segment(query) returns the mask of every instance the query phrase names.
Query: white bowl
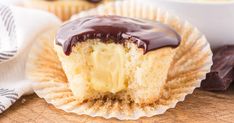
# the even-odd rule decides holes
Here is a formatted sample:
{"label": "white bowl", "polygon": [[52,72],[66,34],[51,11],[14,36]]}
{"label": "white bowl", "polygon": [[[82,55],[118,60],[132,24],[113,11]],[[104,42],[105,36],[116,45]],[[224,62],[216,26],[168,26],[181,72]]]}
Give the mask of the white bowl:
{"label": "white bowl", "polygon": [[234,1],[228,2],[192,2],[188,0],[157,0],[146,0],[143,2],[146,2],[157,7],[164,9],[181,17],[186,20],[187,20],[192,24],[198,27],[199,30],[205,34],[212,47],[213,48],[224,45],[229,44],[234,44]]}

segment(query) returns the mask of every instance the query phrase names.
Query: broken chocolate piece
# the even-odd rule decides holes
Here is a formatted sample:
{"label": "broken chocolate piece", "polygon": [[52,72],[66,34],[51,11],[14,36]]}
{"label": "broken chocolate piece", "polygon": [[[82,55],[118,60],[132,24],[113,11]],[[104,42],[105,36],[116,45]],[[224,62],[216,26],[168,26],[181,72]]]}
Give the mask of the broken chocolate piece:
{"label": "broken chocolate piece", "polygon": [[234,45],[227,45],[214,50],[213,60],[213,64],[211,68],[211,72],[206,75],[206,79],[202,81],[201,86],[203,89],[208,90],[215,91],[226,90],[233,81],[234,79]]}

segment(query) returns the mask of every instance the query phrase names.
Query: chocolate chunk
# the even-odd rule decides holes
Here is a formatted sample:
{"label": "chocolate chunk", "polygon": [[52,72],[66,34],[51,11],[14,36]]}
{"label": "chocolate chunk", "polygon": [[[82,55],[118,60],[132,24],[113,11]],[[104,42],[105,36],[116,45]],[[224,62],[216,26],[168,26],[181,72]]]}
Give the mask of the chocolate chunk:
{"label": "chocolate chunk", "polygon": [[71,49],[76,43],[85,41],[88,39],[94,39],[99,38],[103,42],[107,41],[110,39],[112,39],[114,43],[120,44],[124,44],[126,40],[129,40],[136,44],[139,48],[143,48],[145,54],[146,52],[164,47],[171,47],[175,48],[175,47],[179,46],[181,39],[180,35],[174,30],[168,26],[159,22],[153,21],[149,21],[118,16],[86,16],[88,17],[79,18],[73,21],[67,23],[61,27],[57,33],[56,40],[56,44],[62,46],[65,54],[68,55],[71,53]]}
{"label": "chocolate chunk", "polygon": [[211,68],[211,72],[206,75],[206,79],[202,81],[201,87],[206,90],[217,91],[222,90],[226,90],[233,81],[234,79],[234,45],[227,45],[229,46],[224,46],[214,50],[213,60],[213,64]]}

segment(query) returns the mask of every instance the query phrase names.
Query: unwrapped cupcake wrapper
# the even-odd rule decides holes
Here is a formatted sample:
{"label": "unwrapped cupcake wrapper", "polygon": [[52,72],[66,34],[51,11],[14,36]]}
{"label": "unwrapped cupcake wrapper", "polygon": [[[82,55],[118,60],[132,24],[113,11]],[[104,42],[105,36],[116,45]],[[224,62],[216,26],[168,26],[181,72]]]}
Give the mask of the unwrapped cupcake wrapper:
{"label": "unwrapped cupcake wrapper", "polygon": [[27,77],[31,80],[33,80],[33,87],[37,95],[44,99],[49,103],[54,105],[54,106],[67,112],[72,112],[80,115],[85,114],[93,117],[98,116],[106,118],[116,118],[122,120],[135,120],[141,117],[150,117],[156,115],[163,114],[168,108],[174,108],[179,101],[183,101],[186,95],[191,94],[195,88],[200,86],[200,82],[205,78],[206,73],[208,73],[212,64],[212,53],[209,44],[204,36],[194,27],[185,21],[181,21],[178,17],[169,15],[167,12],[143,4],[136,0],[132,0],[128,1],[119,1],[99,6],[98,8],[83,12],[73,17],[73,19],[79,17],[93,15],[118,15],[137,18],[140,18],[157,21],[168,25],[177,31],[181,36],[182,40],[170,68],[165,86],[162,92],[160,99],[149,105],[144,105],[144,106],[133,103],[127,104],[109,99],[103,100],[88,101],[80,104],[76,100],[73,94],[69,88],[66,76],[63,71],[62,67],[57,56],[53,48],[53,42],[56,30],[55,29],[45,33],[40,36],[32,49],[27,66]]}
{"label": "unwrapped cupcake wrapper", "polygon": [[93,3],[83,0],[70,0],[58,1],[54,1],[36,0],[30,0],[25,2],[24,6],[32,8],[35,8],[45,10],[53,13],[57,16],[62,20],[64,21],[69,19],[72,15],[76,14],[82,11],[97,7],[101,3],[106,3],[112,0],[103,0],[102,2],[98,3]]}

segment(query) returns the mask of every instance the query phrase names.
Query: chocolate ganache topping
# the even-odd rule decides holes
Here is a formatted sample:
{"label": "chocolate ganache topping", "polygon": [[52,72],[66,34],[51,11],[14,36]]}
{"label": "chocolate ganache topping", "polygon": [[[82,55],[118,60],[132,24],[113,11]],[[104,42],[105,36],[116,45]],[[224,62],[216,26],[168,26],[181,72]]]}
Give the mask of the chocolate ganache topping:
{"label": "chocolate ganache topping", "polygon": [[149,51],[164,47],[173,47],[173,48],[177,47],[180,43],[181,38],[173,29],[168,26],[158,22],[135,19],[125,17],[117,16],[89,16],[87,17],[79,18],[73,21],[67,23],[61,27],[58,31],[56,38],[56,44],[62,46],[65,54],[69,55],[73,46],[77,43],[86,41],[88,39],[101,39],[102,42],[105,42],[111,39],[114,43],[121,44],[125,44],[125,40],[129,40],[136,44],[139,48],[143,48],[145,54]]}
{"label": "chocolate ganache topping", "polygon": [[102,1],[103,0],[86,0],[89,2],[94,3],[98,3]]}

